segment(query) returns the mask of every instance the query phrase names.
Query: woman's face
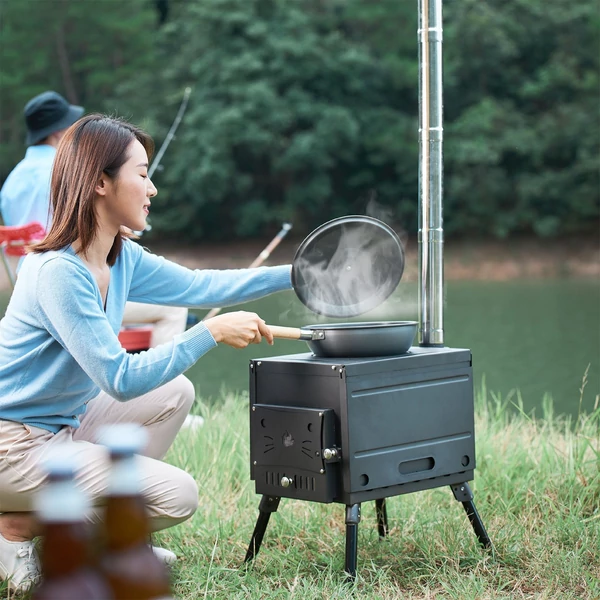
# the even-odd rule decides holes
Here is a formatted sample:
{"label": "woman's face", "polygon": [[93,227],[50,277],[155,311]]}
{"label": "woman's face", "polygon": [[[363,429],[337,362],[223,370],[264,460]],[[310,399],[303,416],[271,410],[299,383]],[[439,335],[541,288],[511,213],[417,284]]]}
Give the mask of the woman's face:
{"label": "woman's face", "polygon": [[112,225],[117,227],[124,226],[135,231],[143,231],[146,226],[146,220],[149,214],[150,198],[157,194],[157,190],[147,175],[148,167],[148,159],[145,149],[139,141],[135,140],[130,144],[128,151],[128,159],[121,167],[115,180],[106,180],[106,192],[103,199],[104,214]]}

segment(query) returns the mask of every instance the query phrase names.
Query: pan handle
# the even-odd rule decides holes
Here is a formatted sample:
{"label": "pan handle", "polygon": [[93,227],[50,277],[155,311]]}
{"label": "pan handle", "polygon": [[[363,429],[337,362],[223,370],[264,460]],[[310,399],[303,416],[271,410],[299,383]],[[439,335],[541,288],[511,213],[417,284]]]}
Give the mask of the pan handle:
{"label": "pan handle", "polygon": [[301,340],[308,341],[324,339],[324,332],[298,328],[280,326],[268,325],[269,328],[275,338],[282,339]]}

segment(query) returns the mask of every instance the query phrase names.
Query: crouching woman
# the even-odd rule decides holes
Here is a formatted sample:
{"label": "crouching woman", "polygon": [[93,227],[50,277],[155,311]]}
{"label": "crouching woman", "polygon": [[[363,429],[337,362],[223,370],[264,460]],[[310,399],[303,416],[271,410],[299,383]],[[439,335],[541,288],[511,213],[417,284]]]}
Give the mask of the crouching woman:
{"label": "crouching woman", "polygon": [[[98,432],[106,423],[135,422],[147,429],[149,443],[139,463],[152,529],[156,531],[178,524],[191,516],[197,507],[197,486],[191,475],[162,461],[194,402],[194,388],[182,373],[221,342],[238,349],[265,339],[272,344],[272,334],[259,315],[244,311],[225,313],[200,323],[162,345],[139,354],[128,354],[117,340],[126,301],[203,308],[232,305],[291,288],[290,265],[237,270],[191,270],[150,253],[127,237],[126,230],[143,231],[156,189],[146,173],[154,142],[144,131],[124,121],[101,115],[88,115],[71,126],[58,146],[51,183],[52,226],[46,238],[25,257],[0,330],[0,579],[8,579],[11,590],[26,590],[39,578],[39,564],[32,540],[39,533],[32,511],[32,499],[43,484],[42,458],[57,444],[68,445],[80,466],[78,482],[94,501],[93,521],[102,518],[101,500],[107,488],[108,460],[106,449],[98,443]],[[157,553],[174,558],[170,552],[156,548]]]}

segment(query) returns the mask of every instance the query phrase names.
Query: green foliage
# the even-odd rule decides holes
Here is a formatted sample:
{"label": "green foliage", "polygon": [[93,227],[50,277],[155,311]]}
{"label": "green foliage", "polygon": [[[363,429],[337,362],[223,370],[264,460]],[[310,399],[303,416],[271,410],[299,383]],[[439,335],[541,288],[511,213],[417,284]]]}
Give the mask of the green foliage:
{"label": "green foliage", "polygon": [[[163,182],[165,203],[155,202],[167,219],[158,218],[162,225],[178,231],[193,220],[195,236],[230,235],[254,235],[270,222],[292,221],[302,230],[344,213],[364,213],[369,191],[376,189],[381,203],[395,203],[402,165],[415,160],[414,135],[409,124],[412,118],[389,103],[397,89],[387,68],[364,43],[352,40],[341,34],[334,14],[326,9],[319,19],[306,10],[307,3],[299,0],[213,0],[187,3],[179,19],[166,28],[168,54],[172,57],[164,72],[169,81],[194,81],[194,92],[177,147],[171,152]],[[395,186],[384,185],[394,179]]]}
{"label": "green foliage", "polygon": [[446,137],[446,211],[448,232],[474,231],[504,237],[512,233],[532,230],[541,237],[598,228],[599,184],[598,172],[600,116],[598,108],[599,68],[597,6],[592,2],[573,3],[569,0],[508,0],[500,4],[475,0],[448,3],[445,38],[447,73],[445,91],[448,123]]}
{"label": "green foliage", "polygon": [[[53,88],[88,109],[120,114],[147,128],[159,143],[165,138],[187,85],[193,88],[188,111],[154,178],[161,192],[152,205],[154,233],[198,239],[252,236],[277,229],[282,221],[292,221],[300,233],[341,214],[364,213],[373,206],[399,229],[417,230],[418,121],[417,2],[354,0],[171,0],[167,22],[159,28],[155,2],[148,0],[117,2],[2,0],[0,7],[0,181],[23,155],[22,106],[32,95]],[[448,235],[474,234],[505,237],[517,232],[549,236],[597,229],[599,214],[599,17],[595,0],[445,0],[444,5],[445,225]]]}

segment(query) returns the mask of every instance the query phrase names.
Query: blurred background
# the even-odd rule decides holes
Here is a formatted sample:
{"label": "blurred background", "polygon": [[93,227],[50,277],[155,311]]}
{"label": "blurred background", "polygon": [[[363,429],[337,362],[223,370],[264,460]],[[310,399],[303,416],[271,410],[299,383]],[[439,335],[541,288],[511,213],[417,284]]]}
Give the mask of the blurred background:
{"label": "blurred background", "polygon": [[[152,231],[144,235],[144,245],[167,252],[183,246],[201,254],[206,243],[226,253],[229,247],[246,259],[238,244],[248,242],[248,263],[286,222],[294,223],[287,254],[284,244],[270,264],[289,260],[292,246],[325,220],[352,213],[380,217],[402,234],[408,248],[407,275],[384,313],[387,318],[416,318],[415,253],[417,228],[418,124],[417,0],[0,0],[0,185],[25,152],[22,108],[32,96],[51,88],[87,110],[120,115],[149,130],[159,147],[172,124],[187,86],[192,89],[186,113],[153,179],[160,191],[152,206]],[[448,0],[444,1],[444,226],[449,260],[454,248],[469,248],[447,268],[447,345],[473,348],[477,379],[505,396],[519,390],[527,408],[538,407],[545,392],[550,393],[562,413],[578,411],[582,381],[588,381],[583,403],[590,409],[600,391],[600,308],[599,251],[600,209],[599,10],[597,0]],[[247,359],[266,351],[261,347],[238,353],[220,347],[193,367],[199,393],[211,396],[226,384],[237,390],[247,384]],[[302,325],[314,320],[289,296],[278,304],[253,307],[278,324]],[[512,253],[513,270],[500,276],[482,262]],[[518,270],[532,256],[556,267]],[[0,292],[0,315],[10,292]],[[288,351],[305,351],[294,342]],[[228,374],[214,369],[227,363]]]}

